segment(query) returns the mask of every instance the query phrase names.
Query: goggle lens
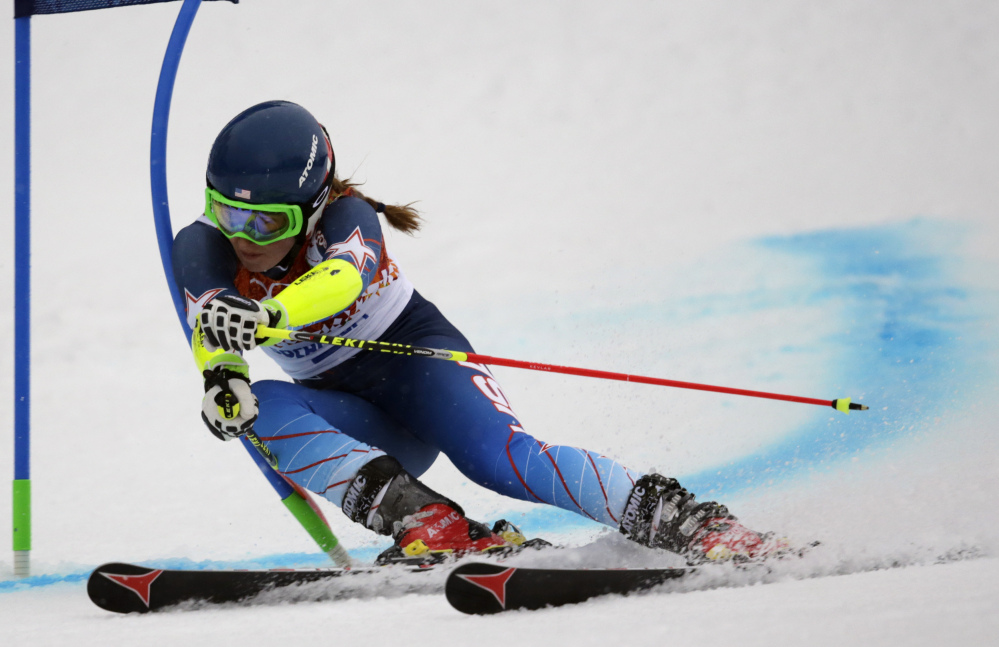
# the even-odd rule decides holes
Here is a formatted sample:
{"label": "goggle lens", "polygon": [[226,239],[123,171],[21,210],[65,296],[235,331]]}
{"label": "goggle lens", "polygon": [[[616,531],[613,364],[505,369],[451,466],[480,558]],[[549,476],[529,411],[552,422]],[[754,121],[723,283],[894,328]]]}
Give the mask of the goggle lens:
{"label": "goggle lens", "polygon": [[219,193],[208,189],[208,216],[228,238],[239,237],[246,238],[259,244],[267,244],[297,234],[301,226],[300,206],[294,205],[253,205],[227,200],[223,202]]}
{"label": "goggle lens", "polygon": [[289,226],[288,214],[264,212],[252,209],[241,208],[223,204],[212,200],[212,209],[219,226],[230,236],[239,232],[243,232],[253,239],[259,241],[267,240],[283,233]]}

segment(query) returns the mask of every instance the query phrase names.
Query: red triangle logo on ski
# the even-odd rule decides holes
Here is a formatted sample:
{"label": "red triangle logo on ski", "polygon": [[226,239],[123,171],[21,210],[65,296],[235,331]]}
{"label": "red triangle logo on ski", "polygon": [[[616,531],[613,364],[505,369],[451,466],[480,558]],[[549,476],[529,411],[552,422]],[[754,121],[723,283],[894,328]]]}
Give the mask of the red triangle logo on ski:
{"label": "red triangle logo on ski", "polygon": [[125,575],[105,573],[100,574],[119,585],[136,593],[148,608],[150,604],[149,600],[150,596],[150,587],[154,580],[164,571],[160,569],[139,575]]}
{"label": "red triangle logo on ski", "polygon": [[498,573],[487,575],[457,575],[462,579],[491,593],[499,603],[502,608],[506,608],[506,583],[517,569],[512,566]]}

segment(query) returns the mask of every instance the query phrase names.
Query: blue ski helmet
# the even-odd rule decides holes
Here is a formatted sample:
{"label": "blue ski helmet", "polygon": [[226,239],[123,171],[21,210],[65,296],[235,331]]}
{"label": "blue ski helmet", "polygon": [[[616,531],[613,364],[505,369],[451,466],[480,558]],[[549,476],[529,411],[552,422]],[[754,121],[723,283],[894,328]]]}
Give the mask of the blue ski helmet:
{"label": "blue ski helmet", "polygon": [[325,130],[307,110],[292,102],[275,100],[258,104],[247,109],[231,120],[217,136],[209,155],[206,177],[207,185],[232,200],[253,204],[291,204],[300,206],[307,226],[302,229],[302,237],[311,232],[325,206],[335,172],[335,159],[332,147]]}

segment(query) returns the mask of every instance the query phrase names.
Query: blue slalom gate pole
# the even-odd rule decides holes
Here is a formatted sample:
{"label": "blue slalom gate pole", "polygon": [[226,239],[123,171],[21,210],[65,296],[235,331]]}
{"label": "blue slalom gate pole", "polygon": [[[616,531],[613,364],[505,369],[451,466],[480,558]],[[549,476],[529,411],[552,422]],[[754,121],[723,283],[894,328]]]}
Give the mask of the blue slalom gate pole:
{"label": "blue slalom gate pole", "polygon": [[30,186],[31,42],[30,15],[15,18],[15,258],[14,372],[15,394],[14,419],[13,531],[14,573],[16,577],[27,577],[30,572],[31,526],[30,437],[30,371],[31,321],[30,314],[31,258]]}
{"label": "blue slalom gate pole", "polygon": [[172,247],[173,236],[169,210],[166,171],[166,148],[170,106],[178,68],[185,43],[202,0],[184,0],[165,53],[155,98],[152,124],[150,154],[150,175],[155,227],[161,259],[176,312],[185,333],[185,338],[189,339],[192,332],[187,323],[183,296],[173,280]]}
{"label": "blue slalom gate pole", "polygon": [[[167,2],[174,0],[14,0],[15,42],[15,135],[14,284],[14,459],[12,525],[15,577],[25,577],[30,574],[31,528],[30,420],[31,344],[31,217],[30,213],[31,153],[31,15],[54,14]],[[169,278],[173,275],[169,246],[172,240],[166,194],[165,167],[166,123],[177,66],[186,37],[201,0],[185,0],[170,42],[158,92],[153,137],[153,180],[154,210],[158,212],[157,229],[162,255],[176,305],[185,329],[189,333],[183,315],[183,303]]]}
{"label": "blue slalom gate pole", "polygon": [[[161,70],[155,98],[152,122],[150,153],[150,178],[155,227],[161,260],[177,316],[185,334],[185,339],[190,339],[192,331],[186,320],[186,305],[182,294],[173,279],[172,247],[173,235],[168,198],[166,163],[167,135],[170,109],[175,82],[184,46],[202,0],[184,0],[168,44]],[[248,440],[243,437],[244,446],[283,500],[293,493],[293,489],[273,471]]]}
{"label": "blue slalom gate pole", "polygon": [[[187,322],[185,299],[173,279],[172,249],[173,235],[169,209],[166,170],[167,133],[171,101],[178,68],[187,37],[202,0],[184,0],[167,47],[156,92],[152,124],[150,154],[150,175],[155,227],[161,259],[176,312],[184,331],[186,341],[191,338],[192,331]],[[245,435],[241,439],[244,447],[288,509],[333,561],[342,566],[350,565],[351,559],[332,532],[322,515],[306,498],[308,494],[299,493],[273,469]]]}

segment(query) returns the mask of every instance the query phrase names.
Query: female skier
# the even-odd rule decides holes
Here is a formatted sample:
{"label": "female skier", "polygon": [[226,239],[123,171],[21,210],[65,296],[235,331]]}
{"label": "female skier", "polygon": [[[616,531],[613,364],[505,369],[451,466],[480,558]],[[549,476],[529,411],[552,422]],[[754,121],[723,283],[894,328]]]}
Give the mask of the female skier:
{"label": "female skier", "polygon": [[[417,292],[386,249],[378,212],[396,229],[409,233],[419,229],[419,216],[410,207],[388,206],[366,197],[336,177],[334,153],[326,130],[301,105],[271,100],[245,110],[226,125],[215,140],[208,159],[205,213],[178,233],[173,250],[175,280],[185,296],[194,357],[206,385],[201,415],[212,434],[226,441],[253,429],[278,459],[282,476],[338,505],[351,520],[394,539],[394,546],[380,556],[379,563],[440,559],[443,554],[507,550],[524,537],[469,520],[460,506],[418,480],[442,451],[469,480],[509,497],[559,506],[610,526],[642,545],[677,552],[692,562],[733,557],[754,558],[780,548],[779,542],[741,526],[722,504],[698,501],[673,478],[638,473],[596,453],[572,447],[548,445],[527,434],[486,366],[359,351],[355,348],[257,337],[257,325],[303,329],[335,336],[474,352],[466,338]],[[250,381],[249,366],[241,354],[258,346],[274,359],[293,381]],[[310,285],[307,299],[299,293],[304,282]]]}

